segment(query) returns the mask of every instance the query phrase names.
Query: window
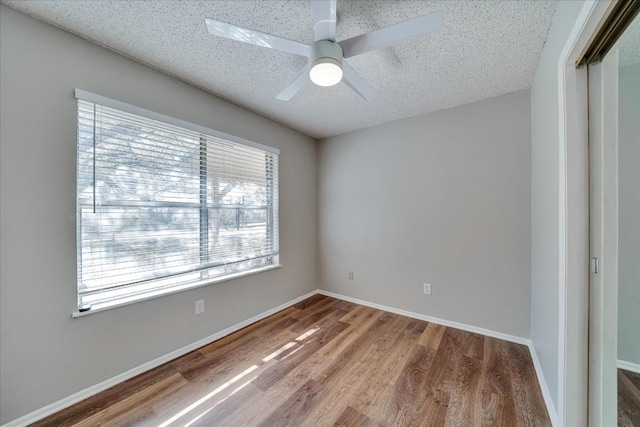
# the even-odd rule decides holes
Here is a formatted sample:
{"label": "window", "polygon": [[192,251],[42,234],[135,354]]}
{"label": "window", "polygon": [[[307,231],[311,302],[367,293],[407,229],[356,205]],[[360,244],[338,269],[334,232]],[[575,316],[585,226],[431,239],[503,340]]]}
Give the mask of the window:
{"label": "window", "polygon": [[77,90],[78,106],[77,195],[77,248],[78,302],[80,311],[94,310],[159,295],[278,266],[278,150],[239,139],[191,124]]}

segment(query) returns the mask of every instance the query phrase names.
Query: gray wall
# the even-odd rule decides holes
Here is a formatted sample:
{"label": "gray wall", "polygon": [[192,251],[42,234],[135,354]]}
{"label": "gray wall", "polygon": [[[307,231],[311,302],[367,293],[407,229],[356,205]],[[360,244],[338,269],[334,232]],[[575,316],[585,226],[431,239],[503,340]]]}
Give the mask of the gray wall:
{"label": "gray wall", "polygon": [[[0,368],[1,424],[193,342],[317,288],[316,185],[317,143],[312,139],[163,74],[0,5],[0,140],[1,238],[0,281]],[[72,320],[69,316],[76,306],[75,193],[76,132],[76,103],[72,92],[77,87],[281,149],[280,186],[281,261],[283,268],[127,306]],[[194,300],[204,298],[207,312],[194,316]]]}
{"label": "gray wall", "polygon": [[[527,338],[529,333],[530,259],[531,232],[530,215],[530,100],[528,90],[463,106],[402,120],[323,140],[320,144],[319,204],[320,284],[323,289],[381,304]],[[421,289],[424,282],[433,284],[433,294],[426,297]],[[354,281],[348,280],[348,271],[354,271]]]}
{"label": "gray wall", "polygon": [[559,203],[560,175],[559,170],[560,142],[559,119],[562,114],[559,109],[559,98],[558,63],[560,55],[579,12],[584,5],[584,1],[561,1],[558,5],[539,63],[535,78],[531,90],[531,113],[532,145],[531,178],[532,182],[531,197],[532,250],[531,257],[531,339],[540,363],[554,406],[558,409],[558,384],[563,380],[559,378],[559,349],[558,345],[560,325],[559,311],[560,275],[560,258],[559,249],[560,241],[566,237],[560,233],[559,220],[561,212]]}
{"label": "gray wall", "polygon": [[618,132],[619,202],[618,279],[618,359],[640,365],[640,197],[640,64],[621,67],[619,71],[619,125]]}

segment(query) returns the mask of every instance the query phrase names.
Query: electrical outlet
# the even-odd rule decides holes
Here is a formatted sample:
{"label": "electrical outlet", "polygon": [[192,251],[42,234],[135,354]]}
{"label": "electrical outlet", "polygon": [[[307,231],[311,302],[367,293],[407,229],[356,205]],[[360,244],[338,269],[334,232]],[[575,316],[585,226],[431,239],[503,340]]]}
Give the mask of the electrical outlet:
{"label": "electrical outlet", "polygon": [[354,275],[353,271],[349,271],[348,274],[348,279],[350,280],[354,280]]}
{"label": "electrical outlet", "polygon": [[195,302],[195,313],[196,315],[201,314],[205,311],[204,300],[198,300],[196,301]]}
{"label": "electrical outlet", "polygon": [[423,285],[423,290],[424,294],[429,295],[433,294],[432,293],[432,288],[431,284],[425,283]]}

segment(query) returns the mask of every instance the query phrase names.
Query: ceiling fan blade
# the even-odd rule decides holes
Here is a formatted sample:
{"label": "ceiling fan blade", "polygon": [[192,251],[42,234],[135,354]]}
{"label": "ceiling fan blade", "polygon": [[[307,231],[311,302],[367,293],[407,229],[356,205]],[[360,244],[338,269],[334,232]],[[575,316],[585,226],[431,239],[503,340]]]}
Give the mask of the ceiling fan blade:
{"label": "ceiling fan blade", "polygon": [[343,79],[347,85],[360,95],[360,96],[366,100],[371,100],[377,96],[376,90],[372,87],[344,60],[342,64],[343,75]]}
{"label": "ceiling fan blade", "polygon": [[287,101],[293,98],[310,80],[309,75],[310,65],[308,64],[295,78],[290,84],[277,95],[276,99],[283,101]]}
{"label": "ceiling fan blade", "polygon": [[314,29],[314,41],[325,40],[335,41],[336,31],[336,0],[313,0],[312,2]]}
{"label": "ceiling fan blade", "polygon": [[205,19],[209,34],[251,44],[258,46],[270,48],[303,56],[308,57],[310,50],[310,46],[299,42],[287,39],[228,23],[211,19]]}
{"label": "ceiling fan blade", "polygon": [[353,37],[349,39],[339,42],[344,51],[344,58],[352,57],[367,52],[383,48],[407,40],[439,31],[442,27],[443,15],[442,11],[420,16],[420,17],[368,33]]}

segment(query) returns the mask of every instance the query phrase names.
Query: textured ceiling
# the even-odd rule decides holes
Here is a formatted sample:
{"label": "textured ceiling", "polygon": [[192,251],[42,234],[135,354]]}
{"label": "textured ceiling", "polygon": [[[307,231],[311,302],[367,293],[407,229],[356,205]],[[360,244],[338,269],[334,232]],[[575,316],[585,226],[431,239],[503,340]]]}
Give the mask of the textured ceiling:
{"label": "textured ceiling", "polygon": [[621,66],[640,64],[640,20],[636,19],[636,21],[628,34],[620,46],[619,61]]}
{"label": "textured ceiling", "polygon": [[1,0],[5,4],[115,50],[289,126],[313,137],[322,138],[499,95],[530,87],[556,6],[557,0],[491,1],[391,1],[337,0],[337,41],[436,11],[444,11],[444,28],[441,32],[346,60],[380,93],[371,101],[364,100],[342,83],[330,88],[322,88],[309,84],[290,101],[279,101],[274,98],[299,72],[307,61],[303,57],[211,36],[205,27],[205,18],[217,19],[306,43],[313,42],[311,3],[302,0],[284,1],[235,0],[231,1],[29,1]]}

